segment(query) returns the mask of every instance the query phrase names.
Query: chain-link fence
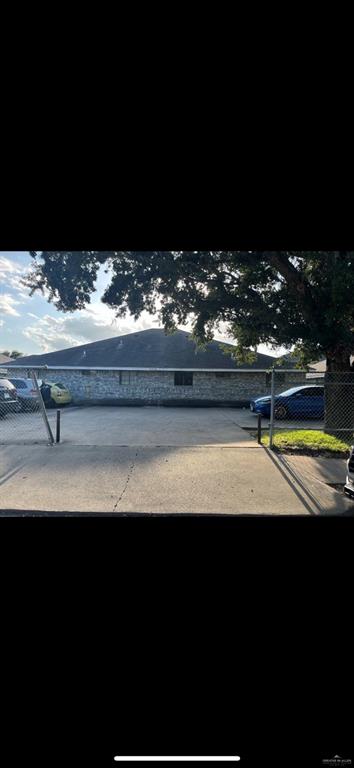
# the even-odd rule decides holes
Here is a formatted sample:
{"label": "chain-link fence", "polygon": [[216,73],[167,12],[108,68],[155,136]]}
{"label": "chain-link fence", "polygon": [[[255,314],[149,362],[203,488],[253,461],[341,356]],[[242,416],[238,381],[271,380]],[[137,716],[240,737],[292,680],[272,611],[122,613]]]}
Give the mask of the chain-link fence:
{"label": "chain-link fence", "polygon": [[354,432],[354,371],[352,372],[329,372],[325,374],[324,383],[324,430],[328,433],[348,441],[353,442]]}
{"label": "chain-link fence", "polygon": [[251,410],[255,413],[260,413],[262,417],[263,427],[269,430],[269,443],[272,448],[275,435],[288,430],[316,430],[332,436],[348,444],[354,444],[354,372],[330,372],[320,376],[307,375],[304,373],[303,382],[287,388],[283,384],[283,377],[284,371],[273,370],[270,375],[269,392],[264,396],[251,401]]}
{"label": "chain-link fence", "polygon": [[55,432],[55,422],[56,416],[55,412],[47,412],[41,392],[41,382],[33,371],[29,371],[25,378],[14,376],[11,370],[0,369],[0,445],[19,444],[53,444]]}

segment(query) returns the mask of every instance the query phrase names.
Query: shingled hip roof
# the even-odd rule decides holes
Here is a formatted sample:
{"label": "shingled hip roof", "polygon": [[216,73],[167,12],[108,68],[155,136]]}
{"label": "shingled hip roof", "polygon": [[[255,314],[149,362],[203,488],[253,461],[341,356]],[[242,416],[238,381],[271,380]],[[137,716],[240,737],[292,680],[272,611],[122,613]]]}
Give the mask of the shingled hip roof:
{"label": "shingled hip roof", "polygon": [[[267,355],[258,354],[255,362],[240,365],[221,349],[222,342],[211,341],[204,350],[198,349],[192,339],[190,333],[179,330],[172,334],[165,334],[164,329],[150,329],[142,331],[49,353],[24,357],[9,364],[8,367],[24,367],[73,368],[82,369],[89,368],[102,369],[113,368],[118,369],[185,370],[266,370],[274,364],[275,358]],[[234,348],[232,344],[225,344],[231,352]]]}

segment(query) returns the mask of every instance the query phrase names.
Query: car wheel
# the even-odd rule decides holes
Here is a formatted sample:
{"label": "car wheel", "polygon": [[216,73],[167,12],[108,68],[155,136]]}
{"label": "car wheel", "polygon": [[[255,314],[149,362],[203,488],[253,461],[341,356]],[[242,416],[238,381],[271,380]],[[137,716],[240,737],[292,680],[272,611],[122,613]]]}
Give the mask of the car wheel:
{"label": "car wheel", "polygon": [[274,414],[275,418],[280,420],[285,419],[287,418],[288,414],[288,413],[287,409],[285,405],[278,405],[275,407]]}

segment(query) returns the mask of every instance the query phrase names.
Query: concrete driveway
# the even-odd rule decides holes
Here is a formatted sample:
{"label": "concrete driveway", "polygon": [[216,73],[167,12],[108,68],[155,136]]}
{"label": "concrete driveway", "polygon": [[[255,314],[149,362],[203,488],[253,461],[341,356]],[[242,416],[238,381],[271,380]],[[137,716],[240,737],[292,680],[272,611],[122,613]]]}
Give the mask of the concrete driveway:
{"label": "concrete driveway", "polygon": [[61,418],[62,422],[61,433],[63,443],[73,445],[128,446],[147,446],[151,447],[168,446],[176,447],[213,445],[235,447],[240,445],[251,448],[257,447],[257,443],[244,431],[240,429],[234,417],[235,409],[213,408],[185,408],[177,407],[171,408],[151,406],[139,407],[78,407],[62,410]]}
{"label": "concrete driveway", "polygon": [[[312,419],[300,420],[295,419],[291,420],[275,420],[275,429],[308,429],[323,430],[324,426],[323,420],[317,419],[316,420]],[[249,408],[239,408],[235,409],[232,409],[235,421],[240,426],[245,429],[253,430],[257,430],[257,414],[252,413]],[[262,429],[269,429],[269,418],[262,417]]]}
{"label": "concrete driveway", "polygon": [[236,423],[235,409],[211,408],[157,408],[78,407],[64,410],[62,416],[62,443],[54,446],[14,444],[0,447],[0,510],[64,512],[235,514],[312,514],[287,476],[281,473],[266,451]]}

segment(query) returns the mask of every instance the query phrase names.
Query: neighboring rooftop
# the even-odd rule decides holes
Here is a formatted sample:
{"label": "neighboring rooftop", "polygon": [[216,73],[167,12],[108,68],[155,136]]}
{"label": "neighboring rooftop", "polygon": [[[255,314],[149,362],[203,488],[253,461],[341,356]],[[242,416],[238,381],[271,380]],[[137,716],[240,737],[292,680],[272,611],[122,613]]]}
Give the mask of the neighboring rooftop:
{"label": "neighboring rooftop", "polygon": [[[318,362],[310,364],[310,370],[314,372],[321,373],[325,373],[326,369],[326,361],[325,359]],[[350,361],[350,362],[353,367],[354,363],[354,356],[351,356]]]}
{"label": "neighboring rooftop", "polygon": [[322,373],[326,372],[326,360],[323,360],[318,362],[312,363],[310,363],[310,368],[311,372]]}
{"label": "neighboring rooftop", "polygon": [[[6,367],[36,367],[45,366],[59,368],[73,368],[172,369],[240,370],[245,369],[266,369],[274,364],[275,357],[258,353],[255,363],[239,364],[221,349],[222,342],[214,341],[210,342],[205,350],[197,349],[188,332],[179,330],[172,334],[166,335],[163,329],[150,329],[49,353],[24,357],[17,361],[12,361]],[[231,344],[224,344],[231,350],[235,347]]]}
{"label": "neighboring rooftop", "polygon": [[13,362],[13,359],[6,356],[2,354],[0,354],[0,365],[2,364],[6,364],[10,362]]}

